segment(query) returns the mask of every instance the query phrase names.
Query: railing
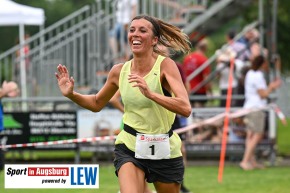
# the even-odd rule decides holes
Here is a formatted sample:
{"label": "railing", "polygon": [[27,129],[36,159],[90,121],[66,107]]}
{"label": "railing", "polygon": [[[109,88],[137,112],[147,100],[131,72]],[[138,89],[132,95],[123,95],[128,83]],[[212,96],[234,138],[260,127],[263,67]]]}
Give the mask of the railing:
{"label": "railing", "polygon": [[[94,142],[89,141],[89,138],[96,137],[107,136],[117,130],[122,117],[122,113],[115,109],[106,108],[99,113],[95,113],[79,108],[70,101],[64,98],[54,97],[37,97],[27,99],[28,104],[29,102],[37,106],[31,106],[30,112],[20,112],[15,109],[12,110],[6,109],[5,113],[6,119],[10,121],[3,133],[0,133],[0,138],[4,135],[7,140],[7,145],[19,144],[19,147],[14,147],[8,150],[67,150],[75,150],[75,162],[80,163],[80,151],[91,151],[97,154],[98,159],[103,156],[99,154],[112,155],[113,145],[113,141],[108,141],[104,139]],[[184,132],[186,138],[185,143],[187,152],[189,158],[200,157],[218,157],[221,146],[221,134],[223,130],[224,122],[224,108],[193,108],[191,116],[187,120],[188,126]],[[244,149],[245,136],[246,132],[245,125],[236,118],[242,116],[247,112],[239,108],[232,108],[230,112],[229,117],[227,156],[242,156]],[[270,163],[273,164],[276,156],[275,150],[276,134],[277,129],[275,115],[274,109],[270,108],[264,111],[267,113],[267,127],[264,139],[257,147],[258,154],[269,158]],[[99,133],[99,128],[95,126],[101,123],[107,123],[108,129],[105,135]],[[6,107],[10,105],[17,105],[18,102],[22,102],[21,99],[15,99],[11,98],[4,101]],[[66,140],[58,143],[51,142],[58,140]],[[77,139],[79,140],[68,142],[69,139]],[[53,125],[56,120],[59,125]],[[50,144],[44,144],[41,142],[50,142]],[[58,129],[57,133],[52,131]],[[69,127],[69,133],[66,132]],[[59,109],[58,105],[62,105]],[[43,144],[35,144],[39,142]],[[26,146],[29,142],[30,146]],[[66,104],[66,107],[62,106]]]}
{"label": "railing", "polygon": [[[116,58],[112,57],[112,52],[109,43],[109,33],[115,22],[115,0],[96,0],[94,4],[82,8],[36,34],[25,40],[24,45],[17,45],[0,55],[0,68],[2,72],[0,75],[0,79],[12,80],[17,82],[21,86],[23,81],[27,85],[26,96],[23,100],[27,97],[61,96],[59,91],[58,91],[54,74],[57,64],[61,63],[67,66],[71,75],[76,79],[75,86],[81,92],[89,92],[90,88],[99,89],[103,84],[106,77],[106,73],[102,73],[109,70],[114,63]],[[147,14],[169,21],[174,18],[174,14],[177,8],[171,5],[164,0],[140,0],[138,4],[138,13]],[[196,4],[197,0],[178,0],[177,3],[179,9],[192,4]],[[21,81],[20,76],[20,60],[25,61],[26,71],[26,79]],[[24,58],[19,58],[18,53],[22,46],[27,51]],[[208,1],[204,0],[199,2],[204,4]]]}
{"label": "railing", "polygon": [[[28,91],[28,98],[5,98],[3,101],[6,112],[22,111],[21,103],[27,103],[28,110],[33,111],[54,111],[58,109],[58,105],[67,105],[65,108],[61,107],[61,110],[76,110],[79,108],[66,99],[60,96],[54,76],[57,63],[65,64],[76,81],[75,84],[77,89],[81,92],[87,92],[93,88],[98,89],[102,86],[106,76],[105,72],[109,70],[115,58],[112,57],[109,45],[109,33],[115,20],[114,13],[115,11],[114,0],[100,1],[102,0],[96,0],[96,3],[91,6],[86,6],[51,26],[42,30],[38,33],[25,41],[25,45],[29,45],[31,51],[23,58],[18,58],[16,53],[22,46],[17,45],[6,52],[0,55],[0,69],[2,69],[1,79],[4,78],[10,80],[20,81],[17,72],[20,60],[25,60],[27,69],[27,78],[26,82]],[[155,16],[173,22],[178,11],[178,7],[167,4],[165,0],[139,0],[138,12]],[[176,1],[181,5],[180,9],[184,15],[181,15],[186,23],[192,16],[186,12],[183,8],[193,4],[197,4],[197,1],[183,0]],[[194,28],[185,28],[185,33],[191,33]],[[201,1],[201,6],[206,7],[207,1]],[[188,27],[196,27],[197,23],[195,22]],[[198,10],[193,7],[190,11],[194,12]],[[212,97],[212,99],[219,99],[223,97]],[[185,23],[179,21],[181,26]]]}

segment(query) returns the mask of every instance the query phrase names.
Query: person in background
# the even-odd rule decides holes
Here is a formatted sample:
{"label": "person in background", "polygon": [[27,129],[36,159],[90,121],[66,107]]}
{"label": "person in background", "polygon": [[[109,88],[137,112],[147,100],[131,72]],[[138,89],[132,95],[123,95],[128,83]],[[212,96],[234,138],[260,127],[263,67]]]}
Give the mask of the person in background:
{"label": "person in background", "polygon": [[[237,90],[238,82],[237,78],[235,74],[236,71],[235,66],[235,59],[236,53],[230,48],[225,49],[227,50],[221,51],[217,51],[218,53],[216,70],[218,71],[218,74],[220,94],[222,97],[226,97],[227,95],[228,89],[230,84],[229,83],[230,63],[233,62],[234,62],[233,78],[231,83],[232,89],[232,93],[233,95],[237,94]],[[226,98],[222,98],[220,101],[220,107],[223,107],[223,109],[226,105]],[[236,105],[235,102],[237,100],[232,100],[231,102],[231,106],[235,106]]]}
{"label": "person in background", "polygon": [[[25,43],[23,47],[25,67],[26,73],[26,80],[25,80],[29,91],[31,91],[31,93],[29,93],[33,96],[38,96],[39,86],[35,77],[36,76],[31,74],[35,73],[33,71],[33,66],[31,61],[30,44],[32,43],[28,43],[30,38],[30,36],[29,34],[25,34]],[[16,64],[14,72],[16,82],[20,83],[22,81],[21,78],[21,56],[20,58],[21,53],[21,49],[18,49],[16,52],[16,56],[18,61]],[[17,46],[20,43],[18,38],[16,42]]]}
{"label": "person in background", "polygon": [[[176,114],[188,117],[191,113],[191,108],[188,96],[177,67],[174,61],[166,56],[158,49],[157,45],[161,44],[172,49],[186,53],[190,50],[190,43],[187,35],[182,32],[179,28],[154,17],[145,15],[135,16],[131,22],[128,34],[128,41],[134,58],[124,64],[115,64],[110,71],[106,82],[100,91],[95,95],[84,95],[74,91],[74,79],[70,76],[66,67],[60,64],[58,66],[56,76],[60,90],[63,95],[79,105],[94,112],[100,111],[109,101],[119,88],[124,106],[124,129],[119,133],[115,142],[115,157],[114,162],[116,175],[118,176],[121,193],[144,193],[145,185],[145,181],[153,183],[157,192],[175,193],[179,192],[180,186],[183,180],[184,174],[184,165],[181,150],[181,141],[177,133],[172,132],[171,128]],[[155,144],[156,139],[160,141]]]}
{"label": "person in background", "polygon": [[[182,66],[183,66],[183,70],[185,74],[186,78],[206,62],[208,58],[206,57],[205,53],[207,49],[208,45],[208,43],[206,39],[202,39],[197,43],[195,51],[189,54],[184,58]],[[210,83],[207,84],[198,89],[196,92],[191,94],[191,91],[197,86],[205,80],[210,73],[210,67],[208,66],[200,73],[192,79],[189,82],[189,92],[190,96],[202,96],[206,97],[207,94],[211,94],[212,92],[211,86]],[[192,107],[204,107],[207,101],[208,100],[191,100],[191,103]]]}
{"label": "person in background", "polygon": [[[2,86],[0,89],[0,142],[2,142],[2,138],[3,138],[2,132],[4,129],[3,112],[3,108],[1,100],[4,97],[15,97],[19,94],[19,90],[17,85],[15,82],[11,81],[7,82],[8,81],[3,81]],[[2,149],[0,149],[0,170],[3,170],[4,168],[4,153]]]}
{"label": "person in background", "polygon": [[259,39],[260,35],[259,31],[255,28],[253,28],[246,32],[244,36],[238,40],[238,42],[243,44],[246,46],[246,50],[247,56],[246,61],[249,61],[251,66],[251,63],[255,57],[260,55],[262,49],[262,52],[267,52],[259,43]]}
{"label": "person in background", "polygon": [[[116,1],[116,10],[115,14],[116,18],[115,19],[116,21],[114,25],[112,30],[110,32],[110,45],[112,52],[114,60],[119,61],[117,62],[129,60],[130,52],[128,45],[128,42],[127,35],[129,24],[132,18],[134,18],[137,14],[137,4],[138,4],[137,0],[120,0]],[[122,54],[120,55],[117,54]]]}
{"label": "person in background", "polygon": [[[267,97],[276,89],[282,84],[280,79],[273,81],[267,86],[266,81],[262,72],[268,70],[268,65],[266,60],[264,56],[260,55],[253,59],[251,68],[246,75],[245,82],[245,102],[243,108],[250,109],[256,109],[266,107],[267,103]],[[258,143],[263,139],[265,127],[265,114],[263,110],[259,110],[250,113],[246,115],[244,120],[246,125],[246,130],[245,150],[242,161],[239,164],[242,169],[247,170],[251,170],[255,168],[263,168],[263,166],[256,161],[255,156],[255,150]]]}
{"label": "person in background", "polygon": [[226,35],[226,41],[229,46],[233,51],[237,53],[236,55],[236,59],[238,59],[242,62],[244,63],[248,61],[249,61],[251,53],[250,52],[247,48],[246,45],[247,47],[246,43],[243,43],[238,41],[234,41],[234,39],[236,35],[236,31],[234,30],[229,30],[227,34]]}
{"label": "person in background", "polygon": [[[236,31],[232,29],[231,31],[230,29],[226,35],[226,41],[230,48],[236,53],[235,62],[235,68],[234,73],[237,80],[237,85],[236,94],[242,96],[244,96],[244,82],[245,74],[250,67],[250,63],[251,53],[250,48],[247,48],[247,43],[245,42],[243,43],[238,41],[234,41],[234,39],[236,35]],[[235,102],[235,106],[240,107],[242,107],[244,103],[244,99],[236,99]],[[247,34],[250,32],[246,32],[248,38],[251,38],[251,35]]]}
{"label": "person in background", "polygon": [[[30,66],[30,48],[29,44],[25,44],[23,47],[23,50],[24,54],[23,52],[25,59],[25,67],[27,71],[29,70]],[[16,71],[16,77],[19,76],[20,76],[20,52],[21,50],[20,49],[16,51],[16,56],[19,60],[19,65],[15,67]],[[30,37],[30,35],[29,34],[25,34],[24,41],[27,41]],[[20,40],[18,38],[16,41],[16,44],[20,44]]]}

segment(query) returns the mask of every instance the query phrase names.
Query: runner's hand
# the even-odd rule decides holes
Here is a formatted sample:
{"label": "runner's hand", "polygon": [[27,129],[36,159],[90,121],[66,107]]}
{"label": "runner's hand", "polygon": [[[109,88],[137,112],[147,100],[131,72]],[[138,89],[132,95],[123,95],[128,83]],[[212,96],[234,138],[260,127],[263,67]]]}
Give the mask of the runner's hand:
{"label": "runner's hand", "polygon": [[74,85],[74,81],[73,77],[69,77],[69,73],[67,69],[64,65],[59,64],[57,67],[58,73],[55,73],[55,75],[57,79],[59,88],[63,95],[67,97],[71,96],[73,93]]}
{"label": "runner's hand", "polygon": [[151,92],[146,82],[141,76],[134,74],[130,74],[128,79],[130,83],[136,83],[132,86],[134,87],[138,87],[142,94],[148,98],[150,98]]}

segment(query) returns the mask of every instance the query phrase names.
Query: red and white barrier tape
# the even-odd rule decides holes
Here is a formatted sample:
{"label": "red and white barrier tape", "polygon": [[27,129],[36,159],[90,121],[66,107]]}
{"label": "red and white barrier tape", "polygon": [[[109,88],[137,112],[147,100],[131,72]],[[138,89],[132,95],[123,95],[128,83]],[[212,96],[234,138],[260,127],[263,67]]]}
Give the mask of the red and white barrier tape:
{"label": "red and white barrier tape", "polygon": [[274,110],[278,117],[284,125],[287,125],[287,121],[285,116],[278,106],[274,104],[273,107]]}
{"label": "red and white barrier tape", "polygon": [[179,133],[177,134],[182,133],[183,133],[187,131],[192,130],[201,126],[215,123],[217,121],[225,117],[225,113],[220,113],[222,114],[219,114],[215,116],[205,120],[201,121],[197,123],[194,123],[185,127],[178,129],[174,130],[174,132]]}
{"label": "red and white barrier tape", "polygon": [[[63,140],[44,142],[20,144],[0,145],[0,149],[16,148],[33,147],[37,146],[54,145],[64,144],[77,143],[95,142],[100,141],[114,140],[117,136],[105,136],[101,137],[81,138],[77,139]],[[251,112],[269,109],[269,108],[273,108],[277,115],[280,120],[281,120],[283,124],[287,124],[287,122],[285,116],[282,112],[278,107],[278,106],[274,104],[271,104],[264,108],[246,109],[237,110],[236,112],[235,112],[228,114],[229,118],[235,118],[243,116]],[[187,131],[192,130],[201,126],[206,125],[213,124],[222,119],[226,116],[226,113],[222,113],[212,117],[204,120],[197,123],[194,123],[188,126],[175,130],[176,133],[183,133]]]}
{"label": "red and white barrier tape", "polygon": [[102,141],[113,140],[117,137],[115,136],[104,136],[102,137],[81,138],[77,139],[61,140],[56,141],[42,142],[32,143],[20,144],[2,145],[0,145],[0,149],[16,148],[31,147],[39,146],[52,145],[68,144],[75,143],[80,143],[93,142]]}
{"label": "red and white barrier tape", "polygon": [[[268,106],[261,108],[245,109],[241,109],[229,114],[228,115],[230,119],[237,118],[243,116],[252,112],[270,109],[273,108],[278,117],[284,125],[287,125],[287,122],[285,116],[281,110],[280,110],[276,104],[269,104]],[[183,133],[187,131],[192,130],[201,126],[206,125],[214,124],[218,121],[223,120],[226,115],[226,113],[222,113],[215,116],[205,120],[201,121],[197,123],[194,123],[188,126],[175,130],[176,133]]]}

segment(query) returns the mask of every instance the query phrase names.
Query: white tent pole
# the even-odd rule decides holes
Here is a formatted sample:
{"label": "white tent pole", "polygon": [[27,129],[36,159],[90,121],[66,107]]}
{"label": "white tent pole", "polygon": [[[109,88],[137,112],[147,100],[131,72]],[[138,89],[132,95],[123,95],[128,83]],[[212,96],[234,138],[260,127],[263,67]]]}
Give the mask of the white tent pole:
{"label": "white tent pole", "polygon": [[24,40],[25,42],[24,36],[25,38],[24,29],[24,25],[25,24],[21,23],[19,25],[19,30],[20,54],[20,63],[21,87],[21,96],[23,101],[26,101],[24,102],[22,104],[22,110],[25,111],[27,110],[27,106],[26,102],[27,97],[26,78],[26,66],[25,61],[24,44]]}
{"label": "white tent pole", "polygon": [[44,25],[40,25],[39,29],[40,29],[41,36],[40,37],[40,62],[39,62],[41,66],[43,63],[44,49]]}

